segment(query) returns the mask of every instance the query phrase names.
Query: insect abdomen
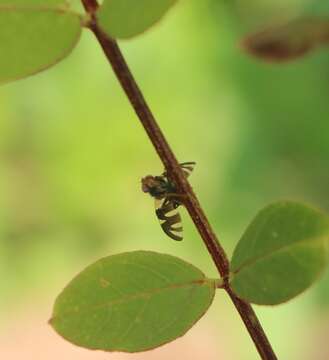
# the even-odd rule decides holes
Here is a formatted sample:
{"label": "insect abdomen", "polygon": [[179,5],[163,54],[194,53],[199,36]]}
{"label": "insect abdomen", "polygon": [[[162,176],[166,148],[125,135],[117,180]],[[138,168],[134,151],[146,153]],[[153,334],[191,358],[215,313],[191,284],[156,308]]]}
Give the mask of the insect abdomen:
{"label": "insect abdomen", "polygon": [[[181,241],[183,238],[181,234],[183,230],[181,223],[181,218],[173,203],[169,201],[161,207],[156,210],[156,214],[160,222],[162,228],[165,233],[171,238],[177,241]],[[172,214],[169,213],[172,212]]]}

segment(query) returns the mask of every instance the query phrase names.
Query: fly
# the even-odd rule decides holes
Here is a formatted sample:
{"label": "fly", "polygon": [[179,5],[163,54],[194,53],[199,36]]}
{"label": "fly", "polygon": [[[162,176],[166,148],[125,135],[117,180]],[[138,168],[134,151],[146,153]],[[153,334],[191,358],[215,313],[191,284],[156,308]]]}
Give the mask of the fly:
{"label": "fly", "polygon": [[[181,196],[177,192],[175,184],[171,181],[165,171],[161,176],[154,176],[148,175],[142,179],[142,188],[143,192],[148,193],[155,199],[155,208],[156,215],[164,232],[171,238],[177,241],[181,241],[183,238],[182,234],[183,230],[181,219],[181,217],[178,211],[178,207],[182,204]],[[180,164],[181,167],[186,177],[190,175],[194,168],[196,162],[185,162]]]}

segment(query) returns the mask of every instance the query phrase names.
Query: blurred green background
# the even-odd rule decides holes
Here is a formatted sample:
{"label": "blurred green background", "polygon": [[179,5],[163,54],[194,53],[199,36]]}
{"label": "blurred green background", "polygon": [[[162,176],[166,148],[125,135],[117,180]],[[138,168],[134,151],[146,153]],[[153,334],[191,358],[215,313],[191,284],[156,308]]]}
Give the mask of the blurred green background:
{"label": "blurred green background", "polygon": [[[225,295],[219,292],[210,311],[185,337],[154,351],[135,355],[107,354],[78,349],[59,338],[47,324],[54,298],[74,275],[96,259],[111,254],[138,249],[153,250],[176,255],[198,266],[211,276],[216,276],[216,271],[186,212],[182,210],[186,237],[182,243],[172,241],[162,233],[154,213],[153,201],[140,190],[140,177],[163,172],[161,164],[91,33],[84,31],[81,41],[69,58],[48,71],[0,88],[0,320],[0,355],[5,359],[98,359],[157,359],[186,356],[190,359],[258,359],[257,354],[236,312]],[[282,15],[293,16],[302,11],[320,13],[329,8],[322,3],[299,0],[263,2],[259,0],[245,1],[191,0],[182,2],[155,28],[140,37],[120,43],[131,68],[172,147],[180,160],[197,162],[191,181],[209,218],[229,255],[246,227],[257,211],[270,202],[285,198],[303,201],[329,211],[329,52],[320,51],[297,62],[277,66],[260,62],[247,56],[238,45],[242,36],[261,22]],[[287,304],[273,308],[255,307],[280,360],[329,359],[329,272],[311,290]]]}

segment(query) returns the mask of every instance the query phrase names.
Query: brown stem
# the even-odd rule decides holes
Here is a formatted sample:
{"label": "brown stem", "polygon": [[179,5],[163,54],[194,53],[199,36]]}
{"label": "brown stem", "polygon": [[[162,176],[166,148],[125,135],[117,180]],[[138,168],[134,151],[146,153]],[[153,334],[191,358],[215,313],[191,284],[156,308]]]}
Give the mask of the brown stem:
{"label": "brown stem", "polygon": [[98,5],[97,0],[82,0],[82,3],[87,13],[92,14],[94,14],[96,11],[98,7]]}
{"label": "brown stem", "polygon": [[263,360],[276,360],[277,358],[267,338],[257,317],[250,304],[238,298],[231,289],[228,282],[229,270],[229,262],[224,250],[220,244],[206,217],[194,192],[181,169],[177,160],[145,100],[143,95],[136,82],[116,42],[103,32],[98,26],[94,13],[97,9],[98,5],[96,0],[82,0],[86,11],[92,15],[92,20],[88,27],[93,31],[114,71],[122,87],[148,135],[166,170],[176,185],[179,192],[186,195],[184,204],[192,219],[210,254],[217,268],[225,283],[224,287],[238,311],[249,333],[255,344],[260,355]]}

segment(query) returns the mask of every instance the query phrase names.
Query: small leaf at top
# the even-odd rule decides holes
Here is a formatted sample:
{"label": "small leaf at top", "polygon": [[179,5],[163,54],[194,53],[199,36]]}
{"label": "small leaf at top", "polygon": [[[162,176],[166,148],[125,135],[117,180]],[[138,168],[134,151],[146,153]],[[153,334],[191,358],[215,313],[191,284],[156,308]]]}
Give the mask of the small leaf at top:
{"label": "small leaf at top", "polygon": [[329,257],[329,219],[327,215],[309,207],[295,202],[279,202],[268,206],[259,213],[249,226],[235,249],[231,264],[231,285],[236,294],[243,299],[256,304],[271,305],[282,303],[294,297],[305,290],[318,279],[328,263]]}
{"label": "small leaf at top", "polygon": [[216,281],[205,278],[204,274],[192,265],[172,256],[151,252],[138,251],[115,255],[102,259],[91,265],[74,278],[58,297],[54,306],[51,324],[57,332],[70,342],[83,347],[108,351],[138,352],[154,348],[171,341],[183,335],[206,311],[212,302],[215,291]]}
{"label": "small leaf at top", "polygon": [[[16,0],[17,5],[9,6],[0,4],[0,84],[25,77],[41,71],[53,65],[61,60],[68,55],[76,44],[80,36],[81,30],[81,20],[78,15],[67,10],[63,7],[20,6],[20,1]],[[54,4],[59,2],[53,0],[48,2]],[[38,2],[34,0],[33,4]]]}
{"label": "small leaf at top", "polygon": [[137,35],[143,32],[149,28],[162,18],[169,8],[177,2],[177,0],[127,0],[105,0],[98,11],[97,17],[100,25],[107,34],[114,38],[129,38]]}
{"label": "small leaf at top", "polygon": [[296,59],[305,55],[311,51],[321,46],[329,44],[329,18],[308,17],[295,20],[288,23],[272,26],[263,30],[250,35],[245,38],[242,43],[243,47],[251,54],[261,59],[276,62],[282,62]]}

